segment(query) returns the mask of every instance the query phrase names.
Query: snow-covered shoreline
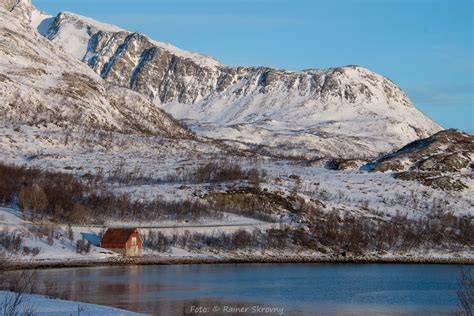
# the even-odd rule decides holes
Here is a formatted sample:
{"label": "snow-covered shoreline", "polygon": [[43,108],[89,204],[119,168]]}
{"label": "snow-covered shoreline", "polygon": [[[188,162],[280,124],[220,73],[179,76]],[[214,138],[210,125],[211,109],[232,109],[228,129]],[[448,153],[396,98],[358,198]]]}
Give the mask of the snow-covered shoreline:
{"label": "snow-covered shoreline", "polygon": [[[22,303],[15,309],[19,314],[32,312],[36,315],[58,316],[63,315],[76,315],[80,314],[89,315],[98,315],[105,316],[120,315],[124,316],[143,315],[143,314],[136,313],[117,308],[94,304],[85,303],[81,302],[49,298],[43,295],[31,294],[22,294]],[[13,292],[0,291],[0,302],[4,303],[7,302],[17,294]]]}
{"label": "snow-covered shoreline", "polygon": [[320,263],[335,263],[382,264],[474,264],[474,256],[469,256],[459,257],[454,255],[422,256],[399,255],[375,256],[371,255],[344,257],[316,256],[250,256],[206,256],[184,257],[169,257],[155,256],[131,258],[117,258],[113,260],[106,259],[102,260],[45,260],[23,261],[14,262],[10,264],[10,269],[40,269],[59,268],[92,267],[130,265],[170,265],[201,264],[270,264],[293,263],[297,264]]}
{"label": "snow-covered shoreline", "polygon": [[[289,249],[277,251],[271,249],[265,250],[239,250],[219,251],[208,249],[191,251],[182,248],[172,247],[166,252],[159,252],[145,247],[143,257],[125,257],[102,248],[94,241],[91,245],[90,253],[76,253],[75,242],[85,236],[90,240],[94,235],[97,239],[100,227],[76,226],[70,226],[74,236],[72,241],[63,235],[49,244],[45,237],[40,237],[30,233],[28,228],[32,223],[22,218],[21,212],[17,209],[0,207],[0,226],[7,230],[23,236],[22,243],[30,249],[37,248],[41,250],[37,255],[13,254],[8,258],[10,269],[30,269],[80,267],[89,267],[122,265],[223,264],[256,263],[390,263],[459,264],[474,264],[474,254],[467,248],[452,250],[448,252],[442,249],[436,249],[409,251],[401,253],[391,252],[375,252],[365,253],[361,255],[352,253],[325,253],[309,250],[296,252]],[[234,231],[238,229],[250,229],[255,226],[259,226],[263,229],[279,224],[266,223],[255,221],[248,224],[243,223],[241,218],[233,218],[234,222],[243,225],[231,226],[222,226],[225,222],[219,223],[215,222],[216,226],[194,226],[187,224],[181,228],[177,226],[171,229],[157,229],[165,234],[180,230],[193,232]],[[68,225],[59,225],[63,230]]]}

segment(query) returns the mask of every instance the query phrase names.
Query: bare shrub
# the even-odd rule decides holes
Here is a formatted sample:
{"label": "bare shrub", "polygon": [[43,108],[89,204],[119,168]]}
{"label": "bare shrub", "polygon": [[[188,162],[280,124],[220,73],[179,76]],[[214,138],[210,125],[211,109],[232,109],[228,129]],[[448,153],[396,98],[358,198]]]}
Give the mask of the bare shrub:
{"label": "bare shrub", "polygon": [[76,243],[76,252],[80,254],[86,254],[90,252],[91,248],[91,244],[86,240],[85,239],[83,235],[82,239],[78,240]]}
{"label": "bare shrub", "polygon": [[14,232],[9,232],[7,228],[5,226],[4,228],[0,233],[0,246],[6,251],[10,253],[19,253],[22,248],[22,243],[23,243],[22,239],[20,235]]}
{"label": "bare shrub", "polygon": [[36,185],[30,185],[22,188],[18,194],[18,204],[21,210],[25,213],[30,210],[35,214],[39,213],[40,214],[44,213],[48,206],[48,199],[44,191],[40,186],[35,184]]}
{"label": "bare shrub", "polygon": [[34,271],[24,270],[23,271],[17,272],[4,273],[0,284],[1,288],[12,293],[6,295],[3,302],[0,302],[0,310],[2,311],[2,315],[20,315],[20,311],[22,315],[32,315],[35,307],[28,303],[27,294],[32,294],[36,288],[36,274]]}
{"label": "bare shrub", "polygon": [[43,288],[41,289],[41,293],[46,296],[53,299],[57,298],[66,300],[70,298],[70,294],[69,291],[66,291],[59,288],[57,282],[49,280],[44,280],[43,283]]}
{"label": "bare shrub", "polygon": [[241,229],[237,231],[232,235],[232,244],[233,248],[240,249],[242,249],[250,246],[251,239],[251,235],[248,231]]}
{"label": "bare shrub", "polygon": [[222,161],[212,162],[199,166],[180,175],[171,175],[167,177],[167,181],[177,182],[200,183],[218,183],[238,181],[247,181],[257,187],[266,177],[266,173],[264,170],[260,170],[256,168],[244,169],[239,164],[225,160]]}
{"label": "bare shrub", "polygon": [[321,218],[309,224],[311,231],[320,243],[336,250],[343,249],[356,254],[362,254],[368,251],[390,250],[396,252],[406,252],[423,248],[427,249],[441,246],[445,248],[470,247],[474,245],[472,218],[463,217],[459,218],[452,218],[450,213],[439,214],[432,218],[428,217],[415,219],[411,219],[404,215],[396,215],[388,221],[381,221],[361,216],[354,216],[346,215],[343,220],[334,213],[321,214]]}
{"label": "bare shrub", "polygon": [[[7,260],[7,256],[6,252],[2,249],[0,249],[0,280],[5,280],[4,279],[4,275],[8,270],[10,262]],[[0,286],[3,286],[2,282],[0,281]]]}
{"label": "bare shrub", "polygon": [[263,221],[272,222],[276,222],[276,213],[283,210],[288,211],[294,211],[293,207],[290,201],[284,197],[280,195],[262,190],[258,188],[240,188],[242,189],[230,190],[224,193],[211,193],[206,198],[212,208],[223,212],[237,214],[246,217],[258,219]]}
{"label": "bare shrub", "polygon": [[262,231],[255,229],[251,232],[241,229],[231,233],[220,232],[216,233],[202,233],[185,231],[183,234],[175,234],[172,238],[168,237],[167,241],[170,241],[172,246],[193,250],[199,250],[203,249],[227,252],[233,250],[254,250],[259,248],[264,249],[283,249],[289,247],[291,243],[291,230],[283,229],[271,229],[266,231]]}
{"label": "bare shrub", "polygon": [[288,246],[289,240],[288,230],[276,229],[270,229],[266,231],[266,240],[267,238],[266,245],[267,247],[277,249],[284,249]]}
{"label": "bare shrub", "polygon": [[103,223],[106,219],[119,218],[125,221],[131,219],[136,220],[159,219],[163,220],[170,219],[182,221],[191,221],[204,217],[222,219],[222,213],[214,211],[204,204],[193,200],[186,200],[178,202],[168,202],[157,199],[152,201],[133,201],[128,194],[114,194],[108,190],[97,186],[96,180],[83,182],[68,174],[30,169],[21,167],[4,165],[0,163],[0,172],[4,172],[0,178],[0,203],[13,203],[18,196],[23,210],[32,209],[34,217],[38,219],[47,219],[59,222],[65,222],[82,224],[87,223]]}
{"label": "bare shrub", "polygon": [[169,252],[172,244],[172,238],[170,238],[166,237],[163,233],[159,232],[149,231],[143,241],[143,246],[150,249],[155,250],[162,253]]}

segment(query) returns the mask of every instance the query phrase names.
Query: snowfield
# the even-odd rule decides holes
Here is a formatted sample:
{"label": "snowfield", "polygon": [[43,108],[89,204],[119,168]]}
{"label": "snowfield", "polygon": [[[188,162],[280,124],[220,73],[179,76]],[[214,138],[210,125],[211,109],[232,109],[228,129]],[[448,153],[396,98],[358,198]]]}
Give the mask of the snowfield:
{"label": "snowfield", "polygon": [[[55,316],[86,315],[122,316],[143,315],[138,313],[131,312],[111,307],[66,300],[52,299],[45,296],[32,294],[25,294],[23,298],[23,303],[19,306],[17,310],[20,314],[29,312],[33,312],[34,315]],[[1,308],[3,303],[10,300],[14,297],[15,293],[3,291],[0,291],[0,306]]]}
{"label": "snowfield", "polygon": [[[245,183],[212,184],[206,183],[198,184],[169,179],[173,176],[182,175],[207,162],[224,160],[234,161],[246,168],[255,167],[266,171],[268,178],[261,186],[271,192],[281,191],[285,196],[295,189],[307,202],[311,199],[319,200],[326,204],[326,210],[338,209],[363,215],[392,216],[398,213],[416,217],[428,215],[432,209],[440,206],[459,215],[474,215],[474,178],[467,176],[463,179],[468,188],[462,191],[444,191],[421,185],[414,181],[404,181],[395,179],[391,173],[371,172],[359,170],[347,170],[339,171],[326,168],[324,161],[311,163],[274,159],[257,155],[250,156],[234,155],[222,148],[211,143],[188,140],[171,140],[158,137],[144,137],[114,133],[102,136],[98,133],[88,133],[82,130],[70,130],[66,132],[57,128],[19,126],[20,132],[7,125],[0,125],[0,155],[3,162],[60,171],[79,175],[94,174],[99,172],[106,176],[121,167],[124,174],[130,173],[137,177],[145,176],[145,180],[139,180],[137,184],[109,183],[109,187],[116,192],[129,192],[134,199],[146,200],[159,197],[169,200],[195,199],[214,191],[222,192],[234,187],[245,186]],[[106,137],[105,141],[100,141],[100,137]],[[464,170],[467,175],[473,171]],[[67,136],[68,144],[63,143]]]}

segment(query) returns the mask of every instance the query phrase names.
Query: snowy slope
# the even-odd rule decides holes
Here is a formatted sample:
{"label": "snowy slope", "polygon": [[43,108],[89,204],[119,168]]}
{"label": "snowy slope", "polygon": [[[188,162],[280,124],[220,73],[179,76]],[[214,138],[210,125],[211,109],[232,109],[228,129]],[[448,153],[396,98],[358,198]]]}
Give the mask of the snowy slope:
{"label": "snowy slope", "polygon": [[[46,124],[50,123],[60,126],[75,124],[86,127],[124,132],[154,134],[185,137],[189,136],[189,132],[180,127],[170,116],[159,110],[143,96],[128,89],[116,87],[106,82],[82,63],[74,59],[36,32],[18,16],[19,12],[24,13],[15,7],[11,13],[0,6],[0,112],[2,121],[36,124]],[[37,18],[37,12],[25,16]]]}
{"label": "snowy slope", "polygon": [[47,36],[51,41],[88,65],[103,78],[112,83],[136,90],[179,119],[185,120],[197,133],[211,137],[265,146],[268,150],[282,154],[316,156],[335,156],[368,157],[392,150],[414,140],[430,135],[442,129],[415,108],[404,92],[388,79],[359,66],[348,66],[328,69],[293,72],[262,67],[245,67],[231,68],[203,55],[187,52],[166,43],[155,41],[140,33],[133,33],[74,14],[63,12],[58,15],[50,25]]}
{"label": "snowy slope", "polygon": [[[119,193],[129,193],[133,199],[151,200],[157,198],[178,201],[189,199],[198,199],[213,191],[219,192],[246,185],[238,181],[215,185],[208,183],[188,183],[177,180],[173,180],[173,176],[186,174],[197,166],[222,160],[232,161],[245,168],[256,168],[265,170],[268,175],[260,186],[270,192],[281,192],[289,197],[295,190],[308,201],[319,200],[326,205],[325,210],[331,212],[338,210],[344,213],[366,216],[393,216],[399,212],[415,217],[422,216],[431,216],[433,210],[441,207],[447,211],[453,211],[457,214],[474,215],[474,170],[464,172],[464,177],[460,180],[468,187],[461,191],[442,190],[422,185],[415,181],[404,181],[394,178],[392,173],[368,172],[357,170],[336,171],[324,167],[324,162],[306,163],[233,154],[195,140],[161,140],[157,137],[145,137],[137,135],[113,134],[104,139],[95,133],[85,133],[81,131],[64,131],[58,128],[54,130],[35,127],[21,126],[21,130],[15,130],[8,126],[0,126],[0,160],[7,164],[24,165],[36,168],[72,173],[79,177],[100,172],[106,175],[121,167],[124,173],[145,176],[145,180],[130,183],[108,184],[113,191]],[[65,145],[65,135],[69,135]]]}

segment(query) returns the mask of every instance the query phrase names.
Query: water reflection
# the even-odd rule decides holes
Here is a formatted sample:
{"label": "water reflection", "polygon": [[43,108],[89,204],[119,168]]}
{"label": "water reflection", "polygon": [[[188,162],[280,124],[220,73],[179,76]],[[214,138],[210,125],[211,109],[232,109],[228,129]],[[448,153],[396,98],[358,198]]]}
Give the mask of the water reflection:
{"label": "water reflection", "polygon": [[[455,295],[457,266],[451,265],[403,265],[375,264],[365,265],[337,264],[249,264],[247,265],[212,265],[130,266],[41,270],[37,273],[39,280],[48,280],[57,283],[61,291],[70,293],[70,299],[91,303],[102,304],[144,313],[166,315],[197,315],[193,312],[198,306],[212,309],[204,315],[279,315],[283,309],[282,315],[407,315],[446,314],[456,308],[457,300]],[[238,308],[254,308],[254,306],[276,308],[268,313],[243,313]],[[236,312],[223,312],[225,306],[237,308]],[[39,281],[39,291],[44,290],[43,282]],[[218,310],[212,311],[215,306]]]}

